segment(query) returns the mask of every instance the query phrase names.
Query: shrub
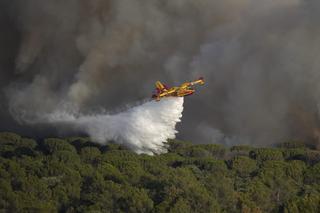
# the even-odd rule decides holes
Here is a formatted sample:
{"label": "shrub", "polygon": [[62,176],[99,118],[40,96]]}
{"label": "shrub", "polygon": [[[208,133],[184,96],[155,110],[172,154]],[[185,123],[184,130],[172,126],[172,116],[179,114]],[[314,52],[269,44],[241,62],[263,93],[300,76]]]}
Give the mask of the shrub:
{"label": "shrub", "polygon": [[276,149],[268,148],[260,148],[250,152],[250,157],[254,159],[255,159],[260,162],[270,160],[283,160],[283,155],[281,151]]}

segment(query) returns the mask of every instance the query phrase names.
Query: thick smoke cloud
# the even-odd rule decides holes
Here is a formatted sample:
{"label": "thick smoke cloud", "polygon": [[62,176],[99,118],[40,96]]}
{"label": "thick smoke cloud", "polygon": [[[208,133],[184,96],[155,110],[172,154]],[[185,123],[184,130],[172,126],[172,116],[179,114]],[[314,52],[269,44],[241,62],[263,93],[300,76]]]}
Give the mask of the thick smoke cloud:
{"label": "thick smoke cloud", "polygon": [[[25,124],[33,122],[67,104],[72,106],[82,113],[89,113],[101,108],[111,112],[149,96],[154,82],[159,79],[169,84],[175,84],[201,76],[205,77],[207,84],[197,94],[186,99],[184,117],[179,129],[181,133],[179,137],[197,142],[246,143],[265,145],[289,139],[303,140],[317,146],[319,134],[319,119],[318,108],[320,96],[319,80],[320,76],[320,32],[318,26],[320,4],[314,0],[281,0],[277,1],[263,0],[256,1],[248,0],[160,0],[71,0],[67,1],[55,0],[41,1],[5,0],[0,3],[0,26],[2,31],[0,37],[0,65],[2,96],[3,103],[1,107],[2,121],[1,125],[2,130],[16,130],[23,131],[28,128]],[[16,120],[10,122],[10,116]]]}

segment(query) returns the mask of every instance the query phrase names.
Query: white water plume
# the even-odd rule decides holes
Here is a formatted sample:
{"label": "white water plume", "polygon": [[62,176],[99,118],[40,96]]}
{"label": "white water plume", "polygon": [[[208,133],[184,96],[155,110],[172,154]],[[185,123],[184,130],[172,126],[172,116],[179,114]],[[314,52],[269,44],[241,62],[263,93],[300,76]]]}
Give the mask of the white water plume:
{"label": "white water plume", "polygon": [[129,109],[120,113],[112,115],[108,114],[84,115],[77,115],[64,111],[59,110],[45,116],[46,122],[53,124],[64,124],[72,127],[79,131],[87,133],[93,141],[104,144],[111,140],[126,145],[136,152],[149,154],[158,153],[162,153],[166,151],[164,144],[167,140],[175,138],[176,131],[175,129],[177,121],[179,123],[182,116],[184,98],[170,97],[172,98],[165,98],[158,102],[154,101],[147,102],[141,105]]}

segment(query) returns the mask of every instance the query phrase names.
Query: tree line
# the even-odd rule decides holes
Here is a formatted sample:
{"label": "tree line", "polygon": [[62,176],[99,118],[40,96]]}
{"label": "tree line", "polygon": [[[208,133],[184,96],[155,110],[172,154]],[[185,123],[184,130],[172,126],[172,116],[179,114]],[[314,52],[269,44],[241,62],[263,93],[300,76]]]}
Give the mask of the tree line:
{"label": "tree line", "polygon": [[154,212],[170,212],[174,213],[201,212],[234,212],[249,213],[272,212],[298,213],[303,212],[320,212],[320,152],[306,147],[299,141],[286,142],[272,148],[258,148],[242,145],[230,147],[214,144],[204,144],[198,145],[188,142],[176,140],[171,140],[167,142],[168,153],[151,156],[143,154],[138,155],[125,147],[112,142],[103,146],[90,142],[89,138],[77,137],[63,138],[49,138],[37,141],[32,139],[22,137],[14,133],[2,132],[0,136],[0,212]]}

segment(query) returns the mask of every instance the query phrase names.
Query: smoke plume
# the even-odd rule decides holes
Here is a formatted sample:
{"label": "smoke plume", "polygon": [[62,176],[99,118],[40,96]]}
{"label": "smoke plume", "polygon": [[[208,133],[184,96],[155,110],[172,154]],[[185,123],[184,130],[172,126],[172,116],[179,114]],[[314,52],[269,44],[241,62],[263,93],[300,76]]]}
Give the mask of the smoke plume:
{"label": "smoke plume", "polygon": [[[58,110],[63,111],[64,102],[81,115],[96,114],[101,108],[109,112],[119,111],[123,106],[149,97],[155,81],[160,80],[170,85],[174,85],[203,76],[207,84],[185,100],[185,108],[183,121],[178,127],[179,133],[178,137],[200,143],[209,143],[213,142],[230,144],[245,143],[263,146],[286,140],[301,140],[313,146],[319,146],[320,60],[320,30],[318,26],[320,3],[315,0],[280,0],[276,1],[264,0],[255,1],[249,0],[135,0],[46,0],[2,0],[0,4],[0,83],[2,103],[0,107],[0,130],[15,131],[32,136],[40,134],[53,135],[54,131],[49,125],[44,129],[37,126],[27,124],[40,122],[42,118],[52,114]],[[86,132],[99,141],[102,133],[87,129]],[[103,121],[93,116],[90,120],[90,126]],[[144,151],[145,144],[135,149]],[[124,140],[125,135],[118,135],[119,140]],[[84,120],[79,118],[76,123]]]}

